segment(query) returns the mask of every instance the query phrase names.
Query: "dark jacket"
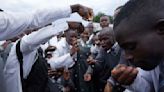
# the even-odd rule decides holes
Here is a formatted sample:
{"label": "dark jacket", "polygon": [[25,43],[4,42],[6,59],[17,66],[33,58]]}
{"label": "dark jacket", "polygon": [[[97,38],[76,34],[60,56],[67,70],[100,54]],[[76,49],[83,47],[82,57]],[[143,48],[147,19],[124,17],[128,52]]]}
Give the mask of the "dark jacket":
{"label": "dark jacket", "polygon": [[119,46],[117,45],[116,47],[111,49],[111,51],[106,51],[103,49],[101,49],[101,50],[96,58],[96,62],[97,61],[93,68],[93,76],[94,80],[95,88],[97,88],[97,91],[94,92],[103,92],[104,90],[104,88],[107,82],[107,79],[111,76],[111,72],[114,67],[119,63],[121,54],[121,50]]}
{"label": "dark jacket", "polygon": [[85,74],[88,67],[88,65],[86,61],[88,57],[90,54],[90,47],[86,47],[80,46],[79,45],[80,51],[78,51],[77,56],[77,60],[75,65],[72,70],[72,79],[75,86],[76,91],[74,92],[95,92],[93,91],[92,90],[92,84],[93,83],[84,81],[84,74]]}

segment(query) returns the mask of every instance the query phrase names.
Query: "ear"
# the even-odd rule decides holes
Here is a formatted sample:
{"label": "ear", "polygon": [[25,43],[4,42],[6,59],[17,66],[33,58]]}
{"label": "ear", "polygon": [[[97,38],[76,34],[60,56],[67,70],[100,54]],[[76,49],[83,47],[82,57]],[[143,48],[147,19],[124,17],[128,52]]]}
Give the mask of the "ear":
{"label": "ear", "polygon": [[159,19],[161,20],[158,20],[157,24],[156,22],[157,33],[160,35],[164,35],[164,19]]}

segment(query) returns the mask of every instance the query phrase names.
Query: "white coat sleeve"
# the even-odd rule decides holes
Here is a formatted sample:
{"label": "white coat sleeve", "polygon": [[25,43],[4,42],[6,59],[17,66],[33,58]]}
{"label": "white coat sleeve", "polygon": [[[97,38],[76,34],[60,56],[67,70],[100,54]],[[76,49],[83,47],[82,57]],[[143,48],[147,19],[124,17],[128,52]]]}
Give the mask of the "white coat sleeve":
{"label": "white coat sleeve", "polygon": [[33,28],[42,27],[60,18],[68,17],[71,13],[71,8],[69,7],[64,7],[66,8],[62,7],[64,8],[56,8],[46,9],[38,10],[34,12],[26,13],[19,13],[0,12],[0,40],[4,40],[12,38],[16,36],[21,32],[26,31],[27,28]]}
{"label": "white coat sleeve", "polygon": [[29,53],[37,49],[41,44],[45,43],[49,40],[54,36],[59,34],[59,33],[64,31],[68,29],[68,24],[65,22],[60,24],[53,26],[55,25],[48,26],[41,29],[37,31],[32,33],[29,35],[23,37],[21,41],[21,49],[22,53]]}
{"label": "white coat sleeve", "polygon": [[64,67],[64,68],[68,68],[73,66],[75,62],[73,60],[70,54],[71,53],[68,53],[59,57],[53,57],[49,60],[48,61],[48,62],[50,65],[52,69],[56,69]]}

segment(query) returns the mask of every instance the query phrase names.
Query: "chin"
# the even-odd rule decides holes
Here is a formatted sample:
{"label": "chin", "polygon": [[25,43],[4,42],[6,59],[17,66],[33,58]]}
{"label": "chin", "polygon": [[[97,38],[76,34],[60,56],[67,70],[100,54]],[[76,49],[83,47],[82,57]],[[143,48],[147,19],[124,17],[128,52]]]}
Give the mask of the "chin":
{"label": "chin", "polygon": [[136,62],[131,62],[134,66],[139,67],[144,70],[146,71],[150,71],[156,68],[160,63],[160,61],[158,60],[140,60]]}
{"label": "chin", "polygon": [[148,62],[150,63],[137,64],[136,65],[136,66],[141,68],[142,69],[146,71],[150,71],[156,68],[159,64],[160,63]]}
{"label": "chin", "polygon": [[144,66],[140,67],[139,65],[140,68],[146,71],[150,71],[155,69],[157,66]]}

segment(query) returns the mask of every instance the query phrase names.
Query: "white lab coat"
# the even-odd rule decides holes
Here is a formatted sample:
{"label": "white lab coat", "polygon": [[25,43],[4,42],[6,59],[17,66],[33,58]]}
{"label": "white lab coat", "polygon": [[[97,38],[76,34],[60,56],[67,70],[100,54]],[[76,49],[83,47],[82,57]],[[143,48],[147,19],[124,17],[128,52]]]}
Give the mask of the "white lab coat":
{"label": "white lab coat", "polygon": [[31,28],[42,27],[56,20],[57,19],[69,16],[71,12],[71,8],[69,7],[65,7],[61,8],[54,8],[48,9],[38,10],[34,12],[24,13],[14,13],[16,12],[12,13],[7,12],[3,11],[5,12],[0,12],[0,40],[4,40],[12,38],[16,36],[21,32],[26,31],[27,28]]}
{"label": "white lab coat", "polygon": [[[45,27],[36,32],[34,32],[31,34],[27,36],[24,36],[21,40],[20,48],[22,53],[23,53],[23,62],[24,60],[23,67],[23,77],[26,78],[30,72],[32,67],[36,60],[37,50],[37,49],[40,45],[41,44],[46,42],[50,39],[55,35],[57,35],[61,32],[68,29],[68,25],[67,23],[61,24],[57,24],[59,25]],[[22,92],[21,80],[20,75],[20,69],[19,62],[16,55],[16,45],[15,43],[11,49],[10,53],[5,66],[3,74],[4,74],[5,86],[5,91],[0,91],[1,92]]]}

